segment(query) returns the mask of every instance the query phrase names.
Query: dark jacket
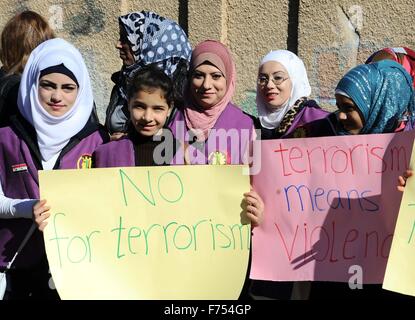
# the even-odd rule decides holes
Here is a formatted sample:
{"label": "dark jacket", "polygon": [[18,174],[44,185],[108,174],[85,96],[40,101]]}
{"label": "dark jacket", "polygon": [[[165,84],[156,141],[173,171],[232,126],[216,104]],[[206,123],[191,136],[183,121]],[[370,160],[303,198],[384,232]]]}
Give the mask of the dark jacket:
{"label": "dark jacket", "polygon": [[7,75],[2,67],[0,71],[0,127],[10,126],[10,119],[13,115],[17,113],[17,97],[19,88],[20,80],[20,75]]}

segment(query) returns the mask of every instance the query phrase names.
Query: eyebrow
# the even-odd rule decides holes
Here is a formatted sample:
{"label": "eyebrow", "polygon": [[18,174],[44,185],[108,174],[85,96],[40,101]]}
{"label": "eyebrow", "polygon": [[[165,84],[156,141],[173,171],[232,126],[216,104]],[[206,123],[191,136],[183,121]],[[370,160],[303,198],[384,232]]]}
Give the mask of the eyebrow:
{"label": "eyebrow", "polygon": [[[280,71],[276,71],[272,73],[271,74],[271,75],[280,74],[278,73],[285,75],[287,74],[283,71],[281,69]],[[265,73],[259,73],[259,75],[263,75],[268,76],[269,74]]]}
{"label": "eyebrow", "polygon": [[[45,79],[41,80],[40,79],[40,83],[45,83],[45,84],[57,86],[57,84],[55,82]],[[77,87],[78,86],[74,83],[64,83],[60,86],[73,86]]]}
{"label": "eyebrow", "polygon": [[215,74],[219,74],[223,76],[225,75],[220,71],[221,70],[210,72],[204,72],[199,70],[195,70],[194,69],[193,74],[202,74],[204,75],[209,74],[211,75]]}

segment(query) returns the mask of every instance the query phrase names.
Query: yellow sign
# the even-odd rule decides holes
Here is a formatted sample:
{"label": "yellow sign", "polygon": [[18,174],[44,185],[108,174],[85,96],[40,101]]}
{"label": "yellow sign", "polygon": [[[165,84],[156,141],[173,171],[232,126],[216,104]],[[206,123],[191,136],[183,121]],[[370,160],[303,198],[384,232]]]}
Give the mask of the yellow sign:
{"label": "yellow sign", "polygon": [[143,167],[73,170],[40,171],[40,184],[41,198],[47,199],[52,213],[44,233],[45,245],[55,285],[62,299],[237,299],[244,283],[248,262],[251,231],[244,212],[243,193],[250,190],[249,177],[242,174],[243,166],[171,166],[167,167]]}
{"label": "yellow sign", "polygon": [[[409,295],[415,296],[415,274],[414,270],[415,264],[415,176],[408,179],[403,196],[397,221],[385,275],[383,284],[383,288],[389,290]],[[410,168],[415,169],[415,144],[412,153]]]}

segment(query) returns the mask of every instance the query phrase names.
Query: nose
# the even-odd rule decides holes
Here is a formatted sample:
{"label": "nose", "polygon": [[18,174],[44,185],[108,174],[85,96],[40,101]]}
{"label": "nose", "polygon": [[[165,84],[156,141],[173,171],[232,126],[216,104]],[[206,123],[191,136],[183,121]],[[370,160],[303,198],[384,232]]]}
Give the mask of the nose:
{"label": "nose", "polygon": [[61,101],[62,97],[60,90],[54,90],[51,95],[51,101],[53,102],[57,102]]}
{"label": "nose", "polygon": [[153,118],[153,113],[150,108],[147,108],[143,114],[142,119],[147,122],[151,122]]}
{"label": "nose", "polygon": [[120,40],[119,39],[116,43],[115,47],[117,48],[115,49],[122,49],[122,44]]}
{"label": "nose", "polygon": [[202,86],[204,89],[208,89],[211,88],[211,84],[212,82],[209,76],[206,76],[204,79],[203,84],[202,82]]}
{"label": "nose", "polygon": [[267,82],[266,87],[267,88],[275,88],[275,85],[271,77],[270,77]]}
{"label": "nose", "polygon": [[342,112],[338,112],[337,116],[338,120],[346,120],[347,118],[347,117],[346,113]]}

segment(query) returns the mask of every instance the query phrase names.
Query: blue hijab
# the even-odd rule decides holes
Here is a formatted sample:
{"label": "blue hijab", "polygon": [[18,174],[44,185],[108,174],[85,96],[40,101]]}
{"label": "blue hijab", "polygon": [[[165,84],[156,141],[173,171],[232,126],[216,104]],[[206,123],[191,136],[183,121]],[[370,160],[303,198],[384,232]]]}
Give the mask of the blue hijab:
{"label": "blue hijab", "polygon": [[412,78],[400,64],[391,60],[383,60],[378,62],[366,65],[359,65],[348,72],[339,82],[336,89],[345,92],[353,101],[356,105],[364,119],[364,126],[359,134],[382,133],[389,133],[395,130],[399,120],[406,114],[411,114],[414,110],[414,90],[412,84]]}

